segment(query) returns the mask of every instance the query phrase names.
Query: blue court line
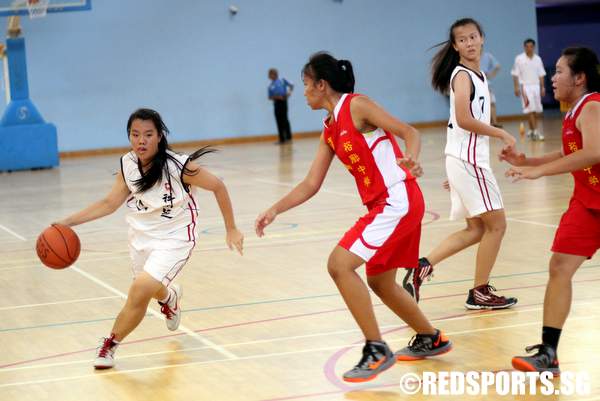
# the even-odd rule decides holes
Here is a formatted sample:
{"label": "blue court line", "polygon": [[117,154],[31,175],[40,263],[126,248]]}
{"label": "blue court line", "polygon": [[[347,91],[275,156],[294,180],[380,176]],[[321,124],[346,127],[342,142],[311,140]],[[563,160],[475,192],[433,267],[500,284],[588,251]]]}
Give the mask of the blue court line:
{"label": "blue court line", "polygon": [[[339,293],[333,293],[331,294],[315,295],[300,297],[259,301],[244,303],[224,305],[184,309],[185,313],[232,308],[247,306],[261,305],[297,301],[323,298],[339,296]],[[115,317],[109,317],[90,320],[86,320],[63,322],[40,325],[20,327],[0,329],[0,333],[43,328],[59,327],[73,325],[92,323],[96,323],[106,321],[114,321]],[[492,279],[532,275],[549,272],[547,269],[541,271],[517,273],[495,276],[491,276]],[[426,286],[449,284],[471,281],[473,278],[424,284]],[[590,269],[600,267],[600,264],[580,267],[580,269]],[[150,316],[150,314],[146,314],[145,317]]]}

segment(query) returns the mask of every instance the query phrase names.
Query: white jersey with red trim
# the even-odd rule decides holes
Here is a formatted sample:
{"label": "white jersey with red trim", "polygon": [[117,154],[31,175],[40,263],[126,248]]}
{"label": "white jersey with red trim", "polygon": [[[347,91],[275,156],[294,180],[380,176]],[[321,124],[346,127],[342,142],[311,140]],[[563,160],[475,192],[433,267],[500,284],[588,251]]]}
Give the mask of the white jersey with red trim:
{"label": "white jersey with red trim", "polygon": [[141,177],[137,155],[132,151],[121,157],[121,170],[127,186],[131,192],[131,196],[127,201],[127,206],[131,212],[125,217],[130,227],[130,239],[135,237],[157,239],[162,241],[169,240],[196,242],[196,223],[198,214],[197,205],[194,197],[193,188],[184,184],[182,180],[182,167],[187,163],[189,156],[170,151],[166,151],[182,164],[179,165],[172,160],[168,159],[167,164],[169,174],[164,174],[159,183],[150,189],[142,193],[137,191],[134,182]]}
{"label": "white jersey with red trim", "polygon": [[472,91],[469,109],[473,118],[488,125],[490,124],[490,97],[487,80],[484,73],[479,73],[459,64],[453,71],[450,80],[450,117],[447,130],[447,143],[445,149],[445,154],[459,159],[478,167],[486,168],[490,169],[489,156],[489,136],[485,135],[480,135],[474,132],[467,131],[459,126],[456,118],[455,95],[452,85],[453,80],[459,72],[464,71],[469,74],[472,84]]}

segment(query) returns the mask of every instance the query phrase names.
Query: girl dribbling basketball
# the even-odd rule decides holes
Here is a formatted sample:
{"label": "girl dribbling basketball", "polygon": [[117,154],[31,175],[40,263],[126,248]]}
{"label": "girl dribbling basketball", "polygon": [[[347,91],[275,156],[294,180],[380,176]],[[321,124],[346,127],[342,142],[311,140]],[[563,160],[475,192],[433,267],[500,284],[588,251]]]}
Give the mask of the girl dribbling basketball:
{"label": "girl dribbling basketball", "polygon": [[169,330],[177,330],[181,317],[180,300],[182,296],[181,287],[172,282],[187,262],[196,243],[196,223],[198,207],[194,195],[195,187],[213,192],[222,213],[226,230],[226,242],[230,249],[236,248],[241,255],[243,244],[243,235],[236,227],[231,202],[226,188],[222,181],[193,161],[212,150],[203,148],[189,156],[173,152],[169,147],[166,136],[169,132],[158,112],[148,109],[139,109],[130,116],[126,127],[132,150],[121,158],[121,167],[111,191],[105,198],[57,223],[73,226],[91,221],[112,213],[126,201],[130,211],[127,220],[129,227],[129,245],[135,279],[130,287],[126,303],[118,316],[108,337],[102,339],[96,353],[94,366],[97,370],[114,367],[114,353],[121,341],[138,326],[145,314],[150,299],[157,298]]}

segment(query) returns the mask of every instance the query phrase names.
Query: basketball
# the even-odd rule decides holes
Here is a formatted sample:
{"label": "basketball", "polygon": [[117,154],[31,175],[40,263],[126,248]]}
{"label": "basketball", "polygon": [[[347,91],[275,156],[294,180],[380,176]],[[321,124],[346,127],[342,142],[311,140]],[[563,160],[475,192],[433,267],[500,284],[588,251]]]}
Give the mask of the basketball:
{"label": "basketball", "polygon": [[37,254],[41,261],[44,265],[53,269],[63,269],[73,264],[77,259],[80,253],[80,241],[76,233],[69,227],[64,225],[54,224],[42,231],[37,240],[36,247]]}

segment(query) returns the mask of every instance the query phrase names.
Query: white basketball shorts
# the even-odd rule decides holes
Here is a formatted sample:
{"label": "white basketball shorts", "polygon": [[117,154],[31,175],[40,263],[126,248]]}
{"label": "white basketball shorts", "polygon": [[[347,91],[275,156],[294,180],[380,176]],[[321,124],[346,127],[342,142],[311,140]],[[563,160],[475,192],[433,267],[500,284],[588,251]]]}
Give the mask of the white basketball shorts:
{"label": "white basketball shorts", "polygon": [[151,238],[141,238],[137,236],[133,241],[130,237],[129,248],[132,265],[133,276],[135,277],[142,272],[146,272],[167,287],[172,282],[187,262],[191,255],[195,242],[182,241],[176,240],[159,240]]}
{"label": "white basketball shorts", "polygon": [[521,97],[522,103],[523,113],[528,114],[533,112],[540,113],[543,111],[541,100],[540,88],[539,84],[522,84],[521,87]]}
{"label": "white basketball shorts", "polygon": [[460,159],[450,156],[446,156],[446,169],[448,181],[450,186],[451,206],[450,219],[453,220],[475,217],[484,213],[495,210],[503,209],[503,203],[499,187],[491,169],[478,167]]}

